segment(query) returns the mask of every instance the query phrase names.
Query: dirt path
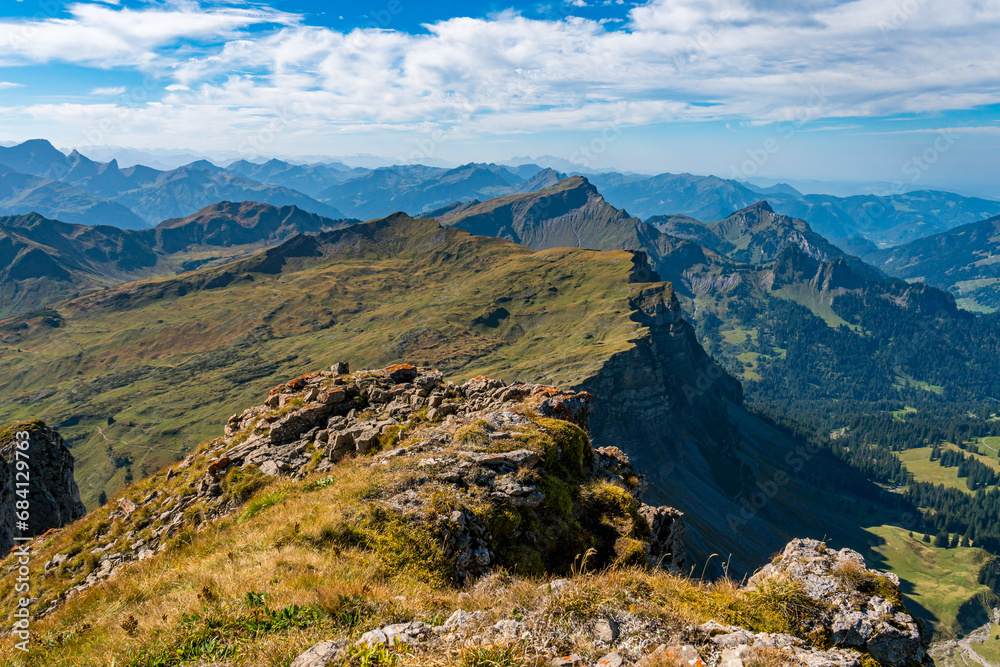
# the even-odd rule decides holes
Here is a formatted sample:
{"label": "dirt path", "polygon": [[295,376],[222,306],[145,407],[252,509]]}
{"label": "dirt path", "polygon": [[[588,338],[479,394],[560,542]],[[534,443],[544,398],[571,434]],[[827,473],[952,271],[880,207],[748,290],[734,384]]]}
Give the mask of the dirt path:
{"label": "dirt path", "polygon": [[989,634],[995,623],[1000,623],[1000,610],[994,610],[994,620],[961,639],[944,642],[932,646],[930,652],[936,663],[941,667],[1000,667],[996,664],[985,659],[976,652],[975,646],[983,643],[988,640]]}

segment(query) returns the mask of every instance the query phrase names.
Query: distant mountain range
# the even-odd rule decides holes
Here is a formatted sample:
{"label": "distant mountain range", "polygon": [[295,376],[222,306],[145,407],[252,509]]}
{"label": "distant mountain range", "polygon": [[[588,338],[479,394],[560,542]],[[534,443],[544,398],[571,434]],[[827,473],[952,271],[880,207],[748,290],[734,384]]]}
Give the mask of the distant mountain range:
{"label": "distant mountain range", "polygon": [[193,215],[164,221],[150,230],[124,230],[110,226],[85,226],[48,219],[36,213],[0,219],[0,317],[23,313],[101,288],[140,278],[172,275],[245,256],[303,233],[316,233],[346,226],[353,221],[333,220],[303,211],[293,206],[278,207],[250,202],[235,203],[221,202],[206,208]]}
{"label": "distant mountain range", "polygon": [[67,156],[43,140],[34,140],[10,148],[0,148],[0,198],[0,213],[17,214],[36,212],[51,218],[87,225],[112,225],[127,229],[140,229],[152,226],[165,219],[189,215],[202,208],[223,201],[255,201],[280,206],[292,205],[328,218],[344,218],[343,214],[335,208],[290,188],[262,183],[220,169],[202,160],[167,172],[141,166],[120,169],[115,161],[104,163],[95,162],[75,151]]}
{"label": "distant mountain range", "polygon": [[814,230],[840,246],[856,236],[879,245],[895,245],[1000,214],[1000,202],[967,197],[945,192],[917,191],[888,196],[864,195],[845,197],[826,195],[803,195],[790,186],[779,184],[764,188],[711,176],[696,176],[688,174],[663,174],[652,177],[611,173],[594,174],[590,179],[610,203],[644,219],[665,214],[682,214],[704,221],[717,221],[766,197],[775,212],[808,221]]}
{"label": "distant mountain range", "polygon": [[555,184],[563,176],[552,170],[535,167],[512,169],[496,165],[473,163],[449,170],[420,166],[379,168],[360,177],[330,186],[318,195],[323,201],[336,202],[348,215],[362,219],[368,219],[399,211],[419,215],[462,200],[488,199],[512,193],[529,192]]}
{"label": "distant mountain range", "polygon": [[[201,159],[175,169],[159,170],[139,165],[121,169],[116,161],[96,162],[76,152],[66,155],[42,139],[0,149],[0,214],[14,215],[32,212],[71,223],[138,229],[151,226],[164,219],[189,215],[219,201],[253,201],[280,206],[289,205],[330,218],[375,219],[401,210],[413,215],[438,214],[442,208],[474,205],[496,197],[535,191],[554,184],[566,175],[585,175],[573,164],[547,158],[539,161],[546,164],[469,164],[450,169],[436,166],[408,165],[352,169],[337,161],[303,165],[275,160],[260,163],[240,160],[223,167]],[[1000,202],[937,191],[913,191],[891,196],[863,195],[850,196],[806,195],[785,183],[771,183],[765,187],[711,176],[669,173],[652,176],[611,172],[585,174],[610,205],[655,225],[665,216],[683,215],[699,221],[718,221],[765,198],[776,213],[808,221],[813,230],[850,254],[862,255],[1000,215]]]}
{"label": "distant mountain range", "polygon": [[956,295],[964,307],[976,310],[995,311],[1000,309],[1000,216],[960,226],[946,232],[913,241],[901,246],[865,254],[864,259],[882,269],[885,273],[910,281],[924,282],[950,291]]}

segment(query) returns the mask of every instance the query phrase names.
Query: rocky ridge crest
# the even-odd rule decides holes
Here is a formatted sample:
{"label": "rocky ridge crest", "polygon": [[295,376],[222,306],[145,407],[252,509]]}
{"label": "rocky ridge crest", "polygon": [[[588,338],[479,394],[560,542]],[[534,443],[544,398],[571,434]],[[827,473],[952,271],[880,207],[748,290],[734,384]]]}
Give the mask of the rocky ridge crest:
{"label": "rocky ridge crest", "polygon": [[[186,531],[201,531],[213,521],[234,514],[257,491],[278,477],[301,479],[332,471],[343,458],[362,458],[376,470],[400,471],[375,499],[379,512],[430,531],[443,546],[449,576],[459,584],[469,583],[499,567],[538,573],[568,569],[575,557],[592,549],[591,560],[598,565],[645,563],[675,571],[685,567],[684,528],[681,513],[668,507],[653,507],[640,502],[648,485],[623,452],[613,446],[594,450],[585,432],[593,401],[587,393],[478,377],[460,385],[443,381],[441,372],[404,364],[350,374],[345,363],[326,371],[306,375],[272,389],[265,403],[230,417],[222,437],[114,501],[86,553],[60,553],[45,562],[45,572],[74,582],[48,601],[40,616],[50,614],[66,599],[118,574],[130,563],[145,560],[168,548]],[[329,484],[333,477],[310,482],[315,485]]]}

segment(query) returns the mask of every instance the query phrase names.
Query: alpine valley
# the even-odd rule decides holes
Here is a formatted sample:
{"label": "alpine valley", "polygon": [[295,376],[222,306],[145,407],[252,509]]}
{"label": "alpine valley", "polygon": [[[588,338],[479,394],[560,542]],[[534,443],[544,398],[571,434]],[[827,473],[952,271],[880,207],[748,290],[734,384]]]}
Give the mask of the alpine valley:
{"label": "alpine valley", "polygon": [[[532,164],[352,168],[342,163],[196,162],[170,171],[93,160],[38,140],[0,150],[0,304],[0,435],[10,500],[19,441],[37,462],[32,493],[49,499],[32,533],[31,558],[43,565],[34,596],[36,650],[26,658],[0,637],[0,655],[26,665],[539,665],[894,666],[994,664],[1000,584],[1000,278],[997,272],[999,202],[933,191],[839,197],[702,176],[564,173]],[[4,601],[13,604],[16,569],[7,558],[4,573]],[[5,517],[0,542],[13,545],[13,523]]]}

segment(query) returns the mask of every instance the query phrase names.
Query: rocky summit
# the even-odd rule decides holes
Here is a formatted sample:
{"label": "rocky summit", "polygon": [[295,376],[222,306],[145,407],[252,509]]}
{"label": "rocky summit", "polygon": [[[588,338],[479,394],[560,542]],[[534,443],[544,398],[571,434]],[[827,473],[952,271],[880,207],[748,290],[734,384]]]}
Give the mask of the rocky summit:
{"label": "rocky summit", "polygon": [[[477,377],[459,385],[445,380],[439,371],[407,364],[354,372],[340,362],[327,370],[298,377],[272,389],[262,404],[231,416],[221,435],[178,463],[130,486],[104,506],[61,530],[46,532],[31,545],[32,558],[42,565],[33,594],[36,648],[16,664],[133,665],[360,667],[372,665],[650,667],[681,664],[720,667],[890,667],[928,664],[924,636],[903,605],[897,578],[867,569],[856,551],[834,551],[814,540],[796,540],[742,587],[727,578],[714,583],[692,578],[686,569],[683,516],[675,509],[643,503],[648,481],[617,446],[593,447],[586,429],[595,401],[587,392]],[[0,657],[15,656],[6,638],[0,638]]]}
{"label": "rocky summit", "polygon": [[[230,468],[255,466],[265,475],[288,475],[298,478],[329,471],[345,456],[363,456],[375,450],[374,464],[421,470],[421,474],[384,500],[387,505],[411,517],[430,517],[454,562],[455,577],[461,584],[499,564],[532,569],[567,558],[559,538],[580,539],[562,530],[585,528],[583,549],[596,548],[595,558],[602,563],[644,561],[678,571],[684,565],[683,526],[679,511],[642,504],[641,495],[649,486],[621,450],[613,447],[592,450],[585,434],[593,399],[585,392],[566,392],[550,386],[505,382],[480,376],[461,385],[443,381],[442,372],[400,363],[378,371],[341,374],[347,365],[335,365],[331,371],[311,374],[274,388],[264,404],[233,416],[226,425],[226,437],[212,446],[207,474],[197,485],[198,492],[213,498],[222,495],[221,479]],[[595,485],[594,504],[564,527],[552,521],[536,530],[523,530],[563,502],[557,482],[582,482]],[[481,519],[492,512],[507,512],[511,530],[490,529]],[[614,531],[601,530],[597,525],[608,517],[605,510],[618,512]],[[434,515],[442,493],[451,497],[451,512]],[[510,539],[525,539],[524,545],[511,549]]]}
{"label": "rocky summit", "polygon": [[[0,553],[6,553],[14,544],[14,536],[34,536],[62,526],[83,516],[85,512],[74,476],[74,459],[60,435],[39,420],[14,422],[0,429],[0,509],[3,513],[0,519]],[[17,528],[15,511],[22,509],[18,502],[26,502],[28,516],[26,530]],[[28,480],[28,488],[18,486],[17,481]],[[27,448],[18,447],[18,443],[27,443]]]}

